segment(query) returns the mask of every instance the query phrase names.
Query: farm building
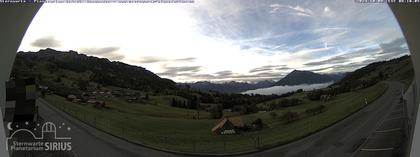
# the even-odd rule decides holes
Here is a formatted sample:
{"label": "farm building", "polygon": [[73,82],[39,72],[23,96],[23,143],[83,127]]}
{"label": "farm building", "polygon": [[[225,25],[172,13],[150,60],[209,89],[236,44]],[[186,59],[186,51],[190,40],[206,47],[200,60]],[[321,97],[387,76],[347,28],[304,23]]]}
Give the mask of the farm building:
{"label": "farm building", "polygon": [[224,117],[217,122],[215,126],[211,130],[213,134],[218,135],[235,134],[239,133],[239,129],[243,128],[244,127],[244,123],[243,122],[242,117],[238,116],[236,117]]}

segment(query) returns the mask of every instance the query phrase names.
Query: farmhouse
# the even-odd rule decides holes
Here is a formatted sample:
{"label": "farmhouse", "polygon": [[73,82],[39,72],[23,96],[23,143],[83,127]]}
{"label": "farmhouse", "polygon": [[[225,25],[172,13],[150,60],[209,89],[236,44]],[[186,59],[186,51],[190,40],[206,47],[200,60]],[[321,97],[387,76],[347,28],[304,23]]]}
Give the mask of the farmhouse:
{"label": "farmhouse", "polygon": [[320,98],[321,101],[329,101],[331,99],[331,95],[321,95]]}
{"label": "farmhouse", "polygon": [[225,117],[219,120],[216,124],[211,130],[213,134],[218,135],[235,134],[239,133],[239,129],[243,128],[244,127],[244,123],[243,122],[242,117],[238,116],[236,117]]}
{"label": "farmhouse", "polygon": [[68,95],[67,98],[68,101],[73,101],[78,98],[74,95]]}

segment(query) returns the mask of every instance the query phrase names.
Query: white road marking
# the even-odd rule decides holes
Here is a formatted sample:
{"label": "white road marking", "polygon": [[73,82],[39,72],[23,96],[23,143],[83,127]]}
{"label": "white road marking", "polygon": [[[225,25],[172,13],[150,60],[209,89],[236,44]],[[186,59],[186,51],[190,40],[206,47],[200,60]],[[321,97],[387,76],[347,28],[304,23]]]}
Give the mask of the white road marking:
{"label": "white road marking", "polygon": [[394,148],[392,147],[390,148],[384,148],[370,149],[359,149],[362,151],[386,151],[391,150]]}
{"label": "white road marking", "polygon": [[387,121],[393,120],[403,118],[405,117],[402,116],[399,117],[391,118],[384,120]]}
{"label": "white road marking", "polygon": [[401,130],[401,128],[396,128],[392,129],[384,130],[378,131],[376,131],[374,132],[381,133],[389,132]]}

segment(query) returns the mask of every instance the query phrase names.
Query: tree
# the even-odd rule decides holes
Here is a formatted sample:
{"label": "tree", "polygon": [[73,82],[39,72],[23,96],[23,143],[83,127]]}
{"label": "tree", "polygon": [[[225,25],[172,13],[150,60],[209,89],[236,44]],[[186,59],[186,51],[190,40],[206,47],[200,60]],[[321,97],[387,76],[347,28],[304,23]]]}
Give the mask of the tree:
{"label": "tree", "polygon": [[281,119],[285,121],[286,123],[290,123],[299,119],[299,114],[297,112],[293,112],[289,111],[284,113],[283,113],[281,117]]}
{"label": "tree", "polygon": [[176,101],[175,98],[172,98],[171,106],[176,107],[178,106]]}
{"label": "tree", "polygon": [[54,64],[50,62],[46,62],[46,66],[45,64],[47,71],[51,74],[52,74],[57,70],[57,66]]}
{"label": "tree", "polygon": [[144,99],[147,100],[151,99],[149,98],[149,94],[147,92]]}
{"label": "tree", "polygon": [[222,117],[223,115],[223,109],[221,105],[217,104],[218,105],[214,105],[210,110],[210,113],[213,118],[218,119]]}
{"label": "tree", "polygon": [[291,106],[289,100],[290,99],[285,99],[287,98],[283,99],[280,101],[280,105],[279,106],[283,107],[287,107]]}
{"label": "tree", "polygon": [[79,79],[77,82],[77,84],[80,90],[87,90],[87,85],[88,87],[89,83],[87,80]]}
{"label": "tree", "polygon": [[320,100],[320,98],[323,93],[323,91],[321,90],[314,90],[312,91],[307,93],[308,100],[309,99],[314,101],[315,100]]}
{"label": "tree", "polygon": [[262,120],[263,119],[258,118],[252,122],[252,125],[255,129],[260,130],[263,128],[264,124]]}
{"label": "tree", "polygon": [[326,107],[327,106],[321,105],[311,108],[307,109],[305,112],[308,114],[314,115],[319,114],[325,111]]}
{"label": "tree", "polygon": [[54,81],[58,83],[61,82],[61,77],[57,77]]}

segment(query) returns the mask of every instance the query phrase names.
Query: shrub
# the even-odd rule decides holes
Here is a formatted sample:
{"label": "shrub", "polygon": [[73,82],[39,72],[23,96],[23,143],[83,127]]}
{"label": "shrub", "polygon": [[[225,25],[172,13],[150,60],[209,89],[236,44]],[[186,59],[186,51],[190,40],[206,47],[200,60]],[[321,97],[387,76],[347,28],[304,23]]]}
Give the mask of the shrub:
{"label": "shrub", "polygon": [[252,122],[252,125],[254,129],[259,130],[263,129],[264,124],[262,120],[263,119],[258,118]]}
{"label": "shrub", "polygon": [[308,114],[313,115],[319,114],[325,111],[326,110],[326,106],[324,105],[319,105],[319,106],[307,109],[305,112]]}
{"label": "shrub", "polygon": [[277,113],[273,111],[269,113],[271,118],[274,119],[278,118],[277,117]]}
{"label": "shrub", "polygon": [[299,115],[298,112],[293,112],[289,111],[284,113],[283,113],[281,117],[281,119],[285,121],[286,123],[290,123],[299,119]]}

